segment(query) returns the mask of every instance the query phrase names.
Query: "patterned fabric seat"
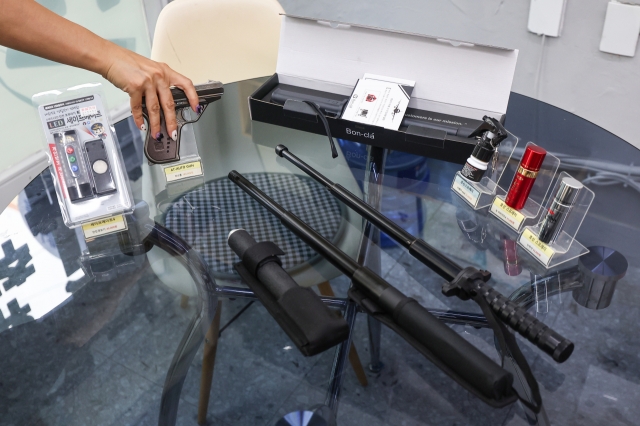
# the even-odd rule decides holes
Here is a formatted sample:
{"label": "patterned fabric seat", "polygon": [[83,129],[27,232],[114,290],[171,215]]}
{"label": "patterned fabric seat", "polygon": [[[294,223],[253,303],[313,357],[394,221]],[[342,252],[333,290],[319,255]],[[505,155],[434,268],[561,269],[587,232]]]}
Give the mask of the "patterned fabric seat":
{"label": "patterned fabric seat", "polygon": [[[232,229],[242,228],[246,230],[258,241],[271,241],[278,245],[286,254],[282,259],[284,268],[290,270],[305,262],[310,262],[317,254],[291,232],[281,224],[279,220],[245,193],[226,177],[211,181],[181,197],[165,212],[165,226],[182,237],[203,256],[212,272],[217,276],[234,275],[233,264],[240,260],[227,245],[227,235]],[[262,173],[247,173],[243,175],[278,203],[304,221],[326,238],[335,243],[340,234],[341,224],[345,207],[334,198],[319,184],[307,177],[292,174],[260,172]]]}

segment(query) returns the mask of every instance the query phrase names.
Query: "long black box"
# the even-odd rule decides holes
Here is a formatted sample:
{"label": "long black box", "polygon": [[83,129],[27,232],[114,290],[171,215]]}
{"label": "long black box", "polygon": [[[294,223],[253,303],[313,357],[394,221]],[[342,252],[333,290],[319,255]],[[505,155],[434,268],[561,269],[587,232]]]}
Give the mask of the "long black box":
{"label": "long black box", "polygon": [[[334,137],[388,149],[401,151],[460,164],[464,164],[471,153],[476,141],[472,138],[453,135],[457,132],[467,137],[470,129],[474,129],[480,125],[482,121],[410,108],[408,108],[405,117],[417,123],[401,127],[397,131],[375,126],[361,124],[335,117],[327,116],[331,132]],[[314,121],[308,117],[295,117],[285,114],[284,106],[271,100],[272,93],[280,85],[277,72],[250,96],[249,103],[252,119],[263,122],[322,135],[326,134],[324,125],[316,116]],[[340,95],[326,92],[314,91],[316,94],[330,99]]]}

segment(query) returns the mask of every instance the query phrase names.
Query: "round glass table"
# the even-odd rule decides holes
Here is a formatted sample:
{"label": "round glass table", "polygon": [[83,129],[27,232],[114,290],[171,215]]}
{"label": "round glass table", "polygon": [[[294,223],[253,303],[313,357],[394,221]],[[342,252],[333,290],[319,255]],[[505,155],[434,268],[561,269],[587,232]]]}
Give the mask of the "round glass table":
{"label": "round glass table", "polygon": [[[251,121],[246,98],[266,80],[262,78],[225,85],[224,99],[209,106],[190,134],[198,144],[204,175],[168,184],[160,168],[143,162],[141,137],[129,119],[116,125],[136,205],[126,231],[93,239],[64,226],[48,169],[35,178],[0,215],[0,360],[0,423],[8,425],[275,425],[312,424],[365,425],[596,425],[635,424],[640,413],[640,336],[634,327],[640,319],[638,280],[640,226],[635,212],[640,210],[640,150],[598,127],[561,109],[512,93],[504,127],[524,141],[536,142],[561,159],[561,167],[595,192],[595,199],[576,238],[586,247],[604,247],[619,252],[629,264],[626,273],[608,293],[594,297],[577,259],[547,270],[516,246],[517,235],[490,218],[486,210],[474,211],[451,191],[451,182],[460,165],[339,140],[339,157],[333,160],[326,137]],[[523,338],[516,338],[539,386],[544,408],[537,415],[519,402],[493,409],[459,385],[399,336],[359,309],[347,295],[352,282],[226,177],[234,169],[360,264],[365,265],[426,308],[497,363],[503,360],[478,304],[442,295],[443,279],[292,164],[276,155],[275,146],[285,144],[290,152],[462,266],[491,271],[489,284],[575,344],[575,350],[568,360],[559,364]],[[312,288],[328,306],[342,314],[352,330],[349,340],[316,356],[305,357],[233,269],[239,259],[226,243],[230,230],[244,228],[258,241],[274,241],[284,252],[282,265],[300,286]]]}

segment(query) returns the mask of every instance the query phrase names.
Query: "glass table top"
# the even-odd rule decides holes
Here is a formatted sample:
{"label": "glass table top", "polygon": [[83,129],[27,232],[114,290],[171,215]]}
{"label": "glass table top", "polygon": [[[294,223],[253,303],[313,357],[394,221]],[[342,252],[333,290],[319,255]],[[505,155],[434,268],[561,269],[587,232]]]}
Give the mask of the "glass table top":
{"label": "glass table top", "polygon": [[[562,159],[561,167],[595,192],[595,200],[576,238],[586,246],[604,246],[621,252],[629,263],[628,272],[617,284],[609,306],[598,310],[579,303],[584,281],[574,260],[548,271],[514,245],[516,234],[489,217],[486,210],[474,211],[450,191],[451,181],[462,166],[395,151],[387,152],[385,168],[372,170],[371,148],[339,139],[339,157],[333,160],[326,137],[251,121],[246,99],[266,79],[256,79],[226,85],[224,99],[209,106],[193,130],[203,164],[204,177],[166,184],[161,168],[142,162],[142,137],[127,119],[116,126],[137,207],[127,232],[86,241],[80,230],[64,227],[48,170],[39,175],[0,215],[0,241],[4,257],[0,261],[0,349],[3,365],[0,375],[0,424],[40,425],[103,424],[167,424],[166,398],[178,403],[176,424],[195,424],[199,405],[205,334],[219,307],[221,329],[207,414],[210,425],[273,425],[289,412],[318,408],[327,402],[336,349],[305,358],[259,302],[246,296],[248,290],[232,267],[239,260],[225,242],[232,229],[245,228],[257,241],[272,240],[284,250],[283,265],[298,283],[328,296],[326,283],[338,299],[344,300],[350,281],[226,177],[235,169],[351,257],[362,261],[363,219],[285,159],[275,156],[278,143],[326,176],[372,204],[414,236],[418,236],[463,267],[472,266],[492,272],[491,286],[526,306],[532,314],[575,343],[575,352],[560,365],[522,338],[517,338],[539,384],[549,424],[634,424],[640,411],[635,402],[640,396],[640,336],[634,327],[640,318],[640,298],[637,291],[640,187],[637,181],[640,150],[579,117],[521,95],[512,94],[504,127],[524,141],[534,141]],[[364,387],[349,363],[344,369],[337,406],[338,425],[525,425],[527,417],[518,402],[502,409],[491,408],[458,385],[392,331],[383,327],[379,343],[364,313],[357,314],[352,340],[367,377]],[[482,311],[474,302],[445,297],[441,291],[444,280],[383,234],[366,240],[366,265],[404,293],[435,312],[455,311],[480,317]],[[450,326],[495,361],[500,361],[491,330],[459,322]],[[183,382],[181,389],[167,387],[167,376]]]}

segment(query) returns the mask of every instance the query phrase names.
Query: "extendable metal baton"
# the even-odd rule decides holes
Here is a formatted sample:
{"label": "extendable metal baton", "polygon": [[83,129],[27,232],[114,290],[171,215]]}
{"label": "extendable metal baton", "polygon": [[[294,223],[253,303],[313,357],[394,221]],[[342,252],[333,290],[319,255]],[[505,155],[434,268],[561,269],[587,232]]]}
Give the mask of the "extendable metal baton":
{"label": "extendable metal baton", "polygon": [[342,186],[333,182],[291,153],[286,146],[281,144],[276,147],[276,154],[286,159],[319,183],[326,187],[332,195],[362,216],[408,250],[410,254],[449,282],[443,286],[443,293],[448,296],[456,295],[464,300],[476,295],[481,295],[498,317],[505,323],[558,362],[564,362],[573,352],[574,344],[528,313],[526,309],[513,302],[486,283],[491,275],[485,271],[479,271],[474,268],[463,268],[421,239],[414,236],[406,231]]}
{"label": "extendable metal baton", "polygon": [[297,217],[278,204],[236,171],[231,171],[228,178],[280,220],[282,224],[351,279],[355,286],[363,291],[388,314],[393,317],[394,321],[414,339],[430,351],[434,359],[444,366],[443,370],[476,395],[482,396],[485,401],[490,400],[494,406],[502,406],[513,401],[515,396],[512,386],[513,376],[453,330],[445,325],[430,313],[416,301],[402,293],[368,268],[359,264]]}

